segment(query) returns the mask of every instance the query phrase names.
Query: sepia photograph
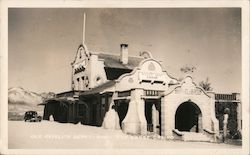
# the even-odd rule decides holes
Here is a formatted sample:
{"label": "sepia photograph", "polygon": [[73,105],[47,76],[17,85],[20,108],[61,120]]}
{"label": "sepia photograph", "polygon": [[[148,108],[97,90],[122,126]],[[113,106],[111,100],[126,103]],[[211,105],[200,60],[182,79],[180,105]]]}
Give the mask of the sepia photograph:
{"label": "sepia photograph", "polygon": [[243,55],[243,31],[243,11],[241,7],[109,7],[85,7],[72,7],[7,7],[7,63],[7,78],[5,103],[6,117],[6,141],[1,141],[1,148],[5,147],[5,154],[11,154],[11,150],[32,150],[37,153],[42,150],[54,150],[58,151],[69,150],[97,150],[101,152],[109,149],[109,154],[121,153],[117,150],[130,151],[143,150],[146,154],[152,152],[165,154],[170,150],[190,150],[178,153],[193,154],[197,151],[207,149],[219,154],[225,150],[232,154],[231,150],[243,154],[248,154],[245,149],[249,150],[249,134],[249,122],[244,124],[249,118],[249,103],[244,103],[246,97],[244,81],[245,69]]}

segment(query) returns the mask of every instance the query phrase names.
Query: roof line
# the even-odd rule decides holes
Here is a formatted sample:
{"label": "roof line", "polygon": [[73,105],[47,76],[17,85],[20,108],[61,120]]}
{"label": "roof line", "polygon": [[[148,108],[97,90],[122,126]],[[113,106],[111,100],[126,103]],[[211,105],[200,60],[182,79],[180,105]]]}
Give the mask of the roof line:
{"label": "roof line", "polygon": [[[100,51],[102,52],[90,51],[91,54],[97,54],[95,55],[101,54],[105,54],[109,55],[120,56],[120,54],[114,53],[110,53],[104,52]],[[128,55],[128,57],[142,58],[143,60],[143,57],[136,55]]]}

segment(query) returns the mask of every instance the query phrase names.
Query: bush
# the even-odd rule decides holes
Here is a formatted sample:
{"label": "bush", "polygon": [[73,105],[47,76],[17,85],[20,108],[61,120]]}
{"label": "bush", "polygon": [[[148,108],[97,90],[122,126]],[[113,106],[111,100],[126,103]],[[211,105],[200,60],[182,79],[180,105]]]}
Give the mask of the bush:
{"label": "bush", "polygon": [[233,134],[231,138],[234,139],[242,139],[242,136],[241,131],[238,130],[234,135]]}

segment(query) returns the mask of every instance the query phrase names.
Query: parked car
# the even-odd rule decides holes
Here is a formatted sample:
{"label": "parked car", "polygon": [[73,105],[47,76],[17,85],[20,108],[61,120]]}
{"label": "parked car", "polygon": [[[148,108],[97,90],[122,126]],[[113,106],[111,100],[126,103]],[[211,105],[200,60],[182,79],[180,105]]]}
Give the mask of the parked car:
{"label": "parked car", "polygon": [[41,122],[42,118],[40,115],[39,117],[36,111],[27,111],[25,114],[24,119],[25,123],[26,121],[33,122]]}

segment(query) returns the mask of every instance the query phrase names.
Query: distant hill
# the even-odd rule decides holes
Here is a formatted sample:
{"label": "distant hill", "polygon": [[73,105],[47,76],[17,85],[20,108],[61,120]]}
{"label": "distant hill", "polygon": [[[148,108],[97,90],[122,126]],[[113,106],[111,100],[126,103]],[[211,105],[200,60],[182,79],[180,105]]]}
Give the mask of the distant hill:
{"label": "distant hill", "polygon": [[40,94],[30,91],[24,89],[24,88],[19,87],[15,87],[13,88],[9,88],[8,91],[8,111],[9,117],[8,115],[9,120],[22,120],[25,112],[30,110],[34,110],[38,112],[38,114],[42,116],[43,114],[43,110],[44,106],[38,105],[39,104],[43,102],[46,99],[54,97],[55,93],[50,92],[46,93],[46,92]]}

